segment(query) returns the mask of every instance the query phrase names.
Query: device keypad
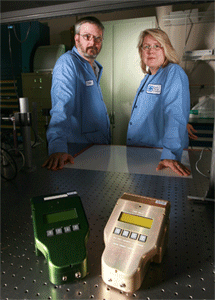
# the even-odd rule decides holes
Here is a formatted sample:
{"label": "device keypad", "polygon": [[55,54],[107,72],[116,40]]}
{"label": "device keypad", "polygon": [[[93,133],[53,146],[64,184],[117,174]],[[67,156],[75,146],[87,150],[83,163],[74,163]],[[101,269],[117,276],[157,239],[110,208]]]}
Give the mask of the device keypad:
{"label": "device keypad", "polygon": [[122,235],[122,236],[127,237],[129,236],[130,232],[131,231],[125,230],[123,230]]}
{"label": "device keypad", "polygon": [[147,236],[145,235],[140,235],[138,240],[142,242],[146,242],[147,238]]}
{"label": "device keypad", "polygon": [[67,233],[71,232],[71,226],[68,226],[64,227],[64,233]]}
{"label": "device keypad", "polygon": [[133,232],[132,232],[130,236],[130,238],[136,240],[138,236],[138,234]]}
{"label": "device keypad", "polygon": [[72,227],[73,231],[77,231],[81,228],[79,228],[79,224],[74,224],[76,225],[72,225]]}
{"label": "device keypad", "polygon": [[56,235],[60,235],[64,233],[63,232],[62,228],[56,228],[55,231]]}
{"label": "device keypad", "polygon": [[54,229],[47,230],[46,233],[47,237],[51,237],[55,235],[60,235],[65,233],[69,233],[73,231],[77,231],[81,229],[80,228],[79,224],[76,224],[71,226],[71,225]]}
{"label": "device keypad", "polygon": [[114,234],[120,235],[120,234],[122,230],[119,228],[115,228],[114,230]]}
{"label": "device keypad", "polygon": [[46,234],[47,232],[47,237],[55,236],[54,235],[54,231],[52,230],[47,230]]}
{"label": "device keypad", "polygon": [[128,236],[130,239],[137,240],[138,238],[138,241],[143,242],[145,243],[147,239],[147,236],[145,235],[140,234],[133,232],[131,232],[127,230],[123,230],[120,228],[116,227],[113,232],[114,234],[119,235],[120,235],[127,238]]}

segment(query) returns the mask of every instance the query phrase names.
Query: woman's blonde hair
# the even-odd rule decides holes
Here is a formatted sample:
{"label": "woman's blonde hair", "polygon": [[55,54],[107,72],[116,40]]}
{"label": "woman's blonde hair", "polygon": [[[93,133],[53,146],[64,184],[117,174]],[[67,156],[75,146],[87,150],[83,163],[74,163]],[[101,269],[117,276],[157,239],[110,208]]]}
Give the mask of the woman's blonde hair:
{"label": "woman's blonde hair", "polygon": [[142,57],[142,47],[144,39],[147,35],[150,35],[156,39],[162,46],[164,50],[165,56],[165,60],[162,66],[163,67],[167,66],[169,62],[170,63],[174,63],[179,64],[179,61],[178,56],[175,50],[172,45],[168,36],[165,32],[160,29],[146,29],[140,33],[139,39],[138,46],[137,46],[141,60],[141,67],[144,73],[148,73],[147,69],[145,68],[147,67],[145,63],[143,62]]}

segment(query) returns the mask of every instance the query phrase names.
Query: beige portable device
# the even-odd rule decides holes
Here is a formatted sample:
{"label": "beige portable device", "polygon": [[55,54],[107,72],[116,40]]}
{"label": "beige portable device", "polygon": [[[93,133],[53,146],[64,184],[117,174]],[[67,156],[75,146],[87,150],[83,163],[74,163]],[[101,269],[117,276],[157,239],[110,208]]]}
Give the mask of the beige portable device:
{"label": "beige portable device", "polygon": [[104,236],[105,248],[102,257],[102,277],[105,283],[113,287],[125,292],[131,293],[139,289],[141,285],[150,262],[161,263],[168,241],[170,202],[168,201],[125,193],[118,200],[106,225],[104,231]]}

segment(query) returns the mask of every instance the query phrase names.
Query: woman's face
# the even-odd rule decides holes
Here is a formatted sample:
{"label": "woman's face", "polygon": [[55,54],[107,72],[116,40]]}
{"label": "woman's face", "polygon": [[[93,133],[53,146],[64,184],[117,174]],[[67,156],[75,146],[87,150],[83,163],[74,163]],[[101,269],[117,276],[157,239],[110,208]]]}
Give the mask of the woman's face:
{"label": "woman's face", "polygon": [[[158,70],[165,60],[165,56],[164,49],[161,45],[155,38],[150,35],[146,35],[143,41],[142,50],[142,59],[144,63],[148,66],[152,75],[154,75]],[[145,46],[149,46],[149,49],[145,48]],[[156,49],[152,47],[156,45]]]}

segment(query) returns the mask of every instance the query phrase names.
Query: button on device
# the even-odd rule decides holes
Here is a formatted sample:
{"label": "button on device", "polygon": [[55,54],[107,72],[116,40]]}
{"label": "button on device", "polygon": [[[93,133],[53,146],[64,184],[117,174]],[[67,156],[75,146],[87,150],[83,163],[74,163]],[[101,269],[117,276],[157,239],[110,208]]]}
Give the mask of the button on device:
{"label": "button on device", "polygon": [[71,226],[68,226],[64,227],[64,233],[67,233],[71,232]]}
{"label": "button on device", "polygon": [[114,234],[120,235],[121,231],[121,229],[119,228],[115,228],[114,230]]}
{"label": "button on device", "polygon": [[129,236],[130,231],[126,230],[123,230],[122,235],[122,236],[127,237]]}
{"label": "button on device", "polygon": [[144,242],[146,242],[147,238],[148,237],[144,235],[140,235],[139,240],[139,241]]}
{"label": "button on device", "polygon": [[130,236],[130,238],[136,240],[138,235],[137,233],[132,232]]}
{"label": "button on device", "polygon": [[63,233],[62,228],[59,228],[55,229],[56,236],[57,235],[59,235]]}
{"label": "button on device", "polygon": [[52,230],[48,230],[46,231],[47,237],[55,236],[54,235],[54,231]]}
{"label": "button on device", "polygon": [[74,224],[76,225],[72,225],[72,227],[73,231],[77,231],[81,228],[79,228],[79,224]]}

